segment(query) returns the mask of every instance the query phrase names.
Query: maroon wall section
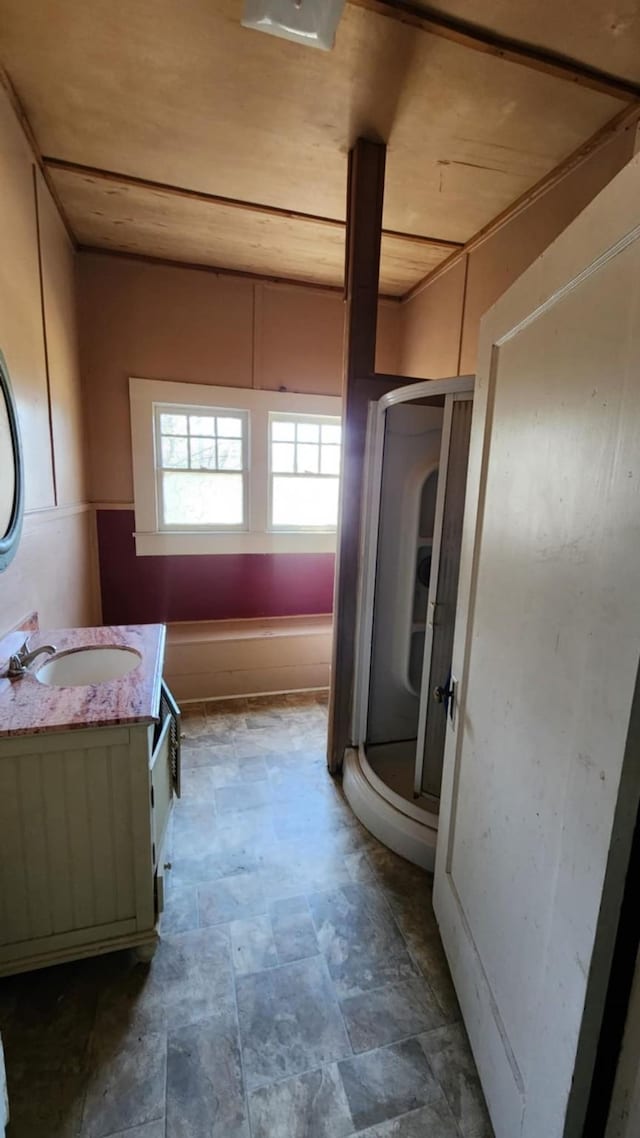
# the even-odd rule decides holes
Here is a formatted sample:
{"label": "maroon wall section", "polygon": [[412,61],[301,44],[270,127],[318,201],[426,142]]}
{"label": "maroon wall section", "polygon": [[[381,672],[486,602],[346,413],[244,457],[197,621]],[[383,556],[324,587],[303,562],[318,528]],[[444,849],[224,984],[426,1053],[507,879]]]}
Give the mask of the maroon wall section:
{"label": "maroon wall section", "polygon": [[133,510],[98,510],[97,515],[103,620],[106,624],[209,620],[294,615],[323,614],[332,612],[334,564],[334,554],[276,554],[154,556],[136,557],[133,533],[135,526]]}

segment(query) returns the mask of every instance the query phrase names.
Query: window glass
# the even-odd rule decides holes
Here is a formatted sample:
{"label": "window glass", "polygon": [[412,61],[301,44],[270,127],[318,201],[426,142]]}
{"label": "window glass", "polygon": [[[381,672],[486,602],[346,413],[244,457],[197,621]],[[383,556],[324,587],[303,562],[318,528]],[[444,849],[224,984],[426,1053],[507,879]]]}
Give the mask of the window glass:
{"label": "window glass", "polygon": [[240,418],[225,416],[217,416],[217,433],[219,437],[232,438],[242,438],[242,419]]}
{"label": "window glass", "polygon": [[184,438],[166,436],[162,438],[161,446],[162,456],[162,466],[172,468],[185,468],[189,466],[188,440]]}
{"label": "window glass", "polygon": [[307,422],[299,422],[297,425],[297,440],[300,442],[318,442],[320,434],[320,425]]}
{"label": "window glass", "polygon": [[338,480],[312,477],[292,478],[275,475],[273,479],[272,504],[272,521],[274,526],[280,526],[306,528],[315,527],[330,528],[336,526],[338,507]]}
{"label": "window glass", "polygon": [[162,434],[176,434],[187,435],[187,419],[186,415],[172,414],[161,414],[160,419]]}
{"label": "window glass", "polygon": [[273,413],[270,417],[270,523],[272,527],[286,529],[333,529],[337,526],[341,428],[339,420],[320,416],[280,415]]}
{"label": "window glass", "polygon": [[331,445],[322,447],[321,454],[321,474],[339,475],[340,471],[340,447]]}
{"label": "window glass", "polygon": [[297,473],[318,473],[319,467],[319,446],[304,444],[297,445]]}
{"label": "window glass", "polygon": [[272,439],[275,441],[295,441],[295,423],[290,421],[276,420],[272,420]]}
{"label": "window glass", "polygon": [[163,474],[163,518],[165,526],[237,526],[243,523],[243,474],[232,475],[216,473],[201,473],[172,471]]}
{"label": "window glass", "polygon": [[195,416],[189,416],[189,421],[190,431],[197,435],[212,436],[216,434],[215,425],[215,418],[212,416]]}
{"label": "window glass", "polygon": [[335,444],[340,445],[341,443],[342,429],[339,423],[330,424],[324,423],[321,428],[321,432],[322,442],[325,444]]}
{"label": "window glass", "polygon": [[286,443],[274,443],[272,447],[272,470],[279,472],[293,473],[295,468],[295,445]]}
{"label": "window glass", "polygon": [[247,413],[224,414],[193,412],[172,409],[159,411],[156,416],[157,450],[160,460],[158,469],[160,520],[165,528],[209,527],[214,528],[243,527],[245,523]]}

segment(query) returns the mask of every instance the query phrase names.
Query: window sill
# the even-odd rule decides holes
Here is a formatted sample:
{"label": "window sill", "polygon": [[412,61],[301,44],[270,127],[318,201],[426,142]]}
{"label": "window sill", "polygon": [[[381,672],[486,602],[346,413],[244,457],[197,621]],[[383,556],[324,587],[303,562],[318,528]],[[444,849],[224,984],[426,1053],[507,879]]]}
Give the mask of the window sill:
{"label": "window sill", "polygon": [[135,533],[136,556],[216,555],[235,554],[335,553],[337,537],[335,532],[289,532],[250,532],[226,533],[176,532]]}

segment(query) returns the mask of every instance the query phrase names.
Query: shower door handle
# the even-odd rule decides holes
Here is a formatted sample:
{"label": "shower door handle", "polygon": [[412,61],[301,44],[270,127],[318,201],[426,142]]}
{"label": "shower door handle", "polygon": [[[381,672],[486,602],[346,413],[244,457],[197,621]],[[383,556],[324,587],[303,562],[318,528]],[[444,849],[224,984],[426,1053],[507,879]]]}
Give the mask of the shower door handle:
{"label": "shower door handle", "polygon": [[432,692],[432,697],[434,701],[443,705],[446,717],[448,714],[452,721],[454,720],[454,710],[455,694],[457,682],[450,671],[445,684],[435,686]]}

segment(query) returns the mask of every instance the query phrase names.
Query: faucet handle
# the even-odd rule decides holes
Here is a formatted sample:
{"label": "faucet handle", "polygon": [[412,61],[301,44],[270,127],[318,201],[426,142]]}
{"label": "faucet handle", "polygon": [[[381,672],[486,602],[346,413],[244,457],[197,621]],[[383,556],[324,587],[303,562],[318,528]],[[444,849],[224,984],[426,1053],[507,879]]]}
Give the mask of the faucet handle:
{"label": "faucet handle", "polygon": [[30,650],[29,646],[30,644],[30,638],[31,637],[27,636],[15,655],[22,661],[28,654]]}

